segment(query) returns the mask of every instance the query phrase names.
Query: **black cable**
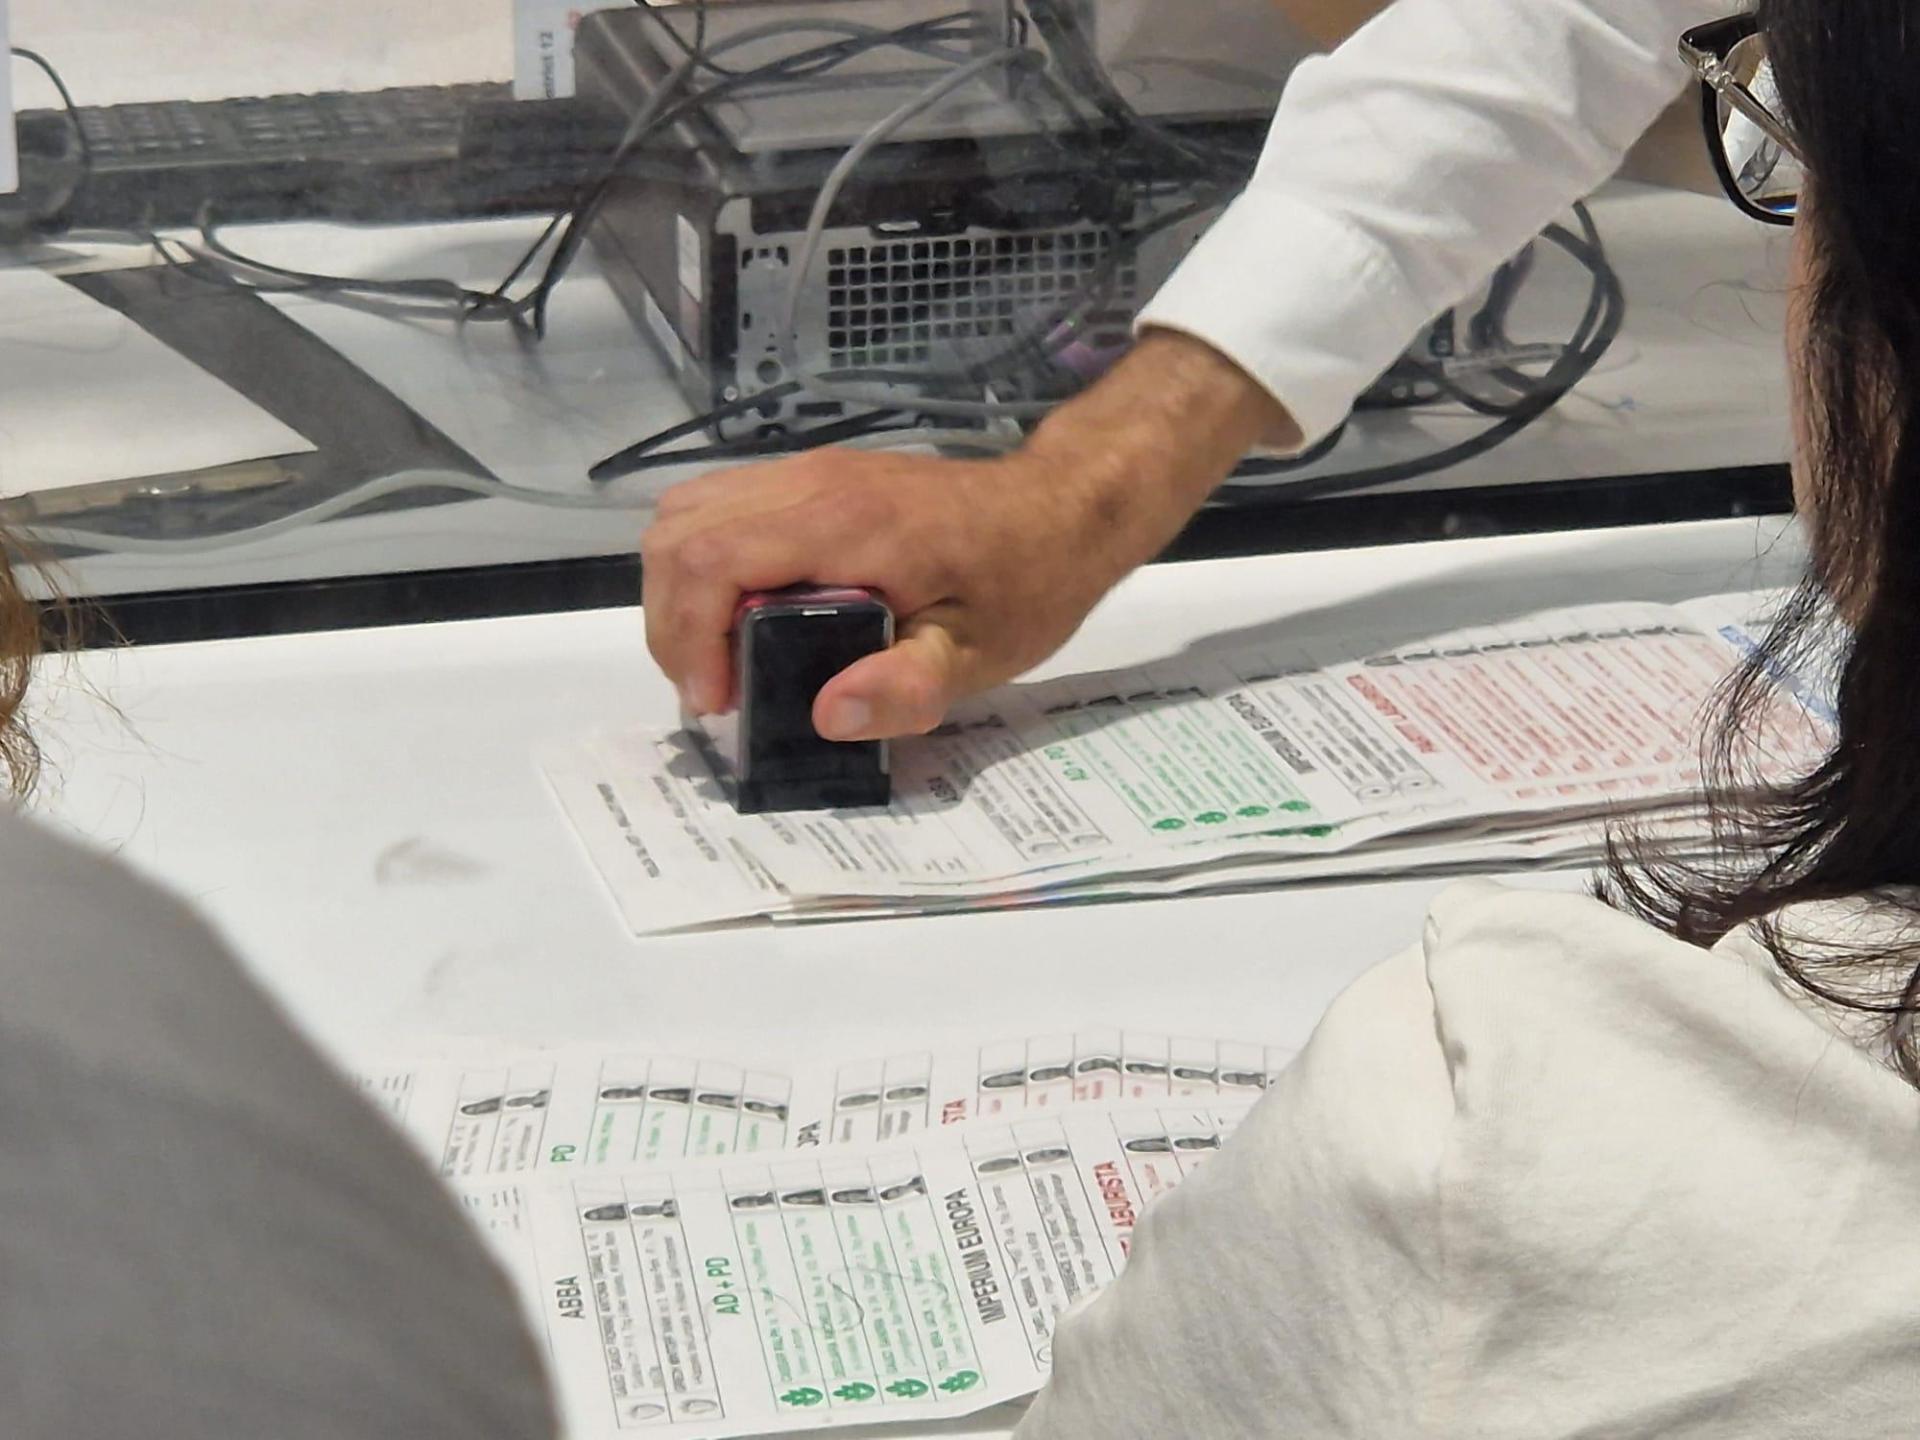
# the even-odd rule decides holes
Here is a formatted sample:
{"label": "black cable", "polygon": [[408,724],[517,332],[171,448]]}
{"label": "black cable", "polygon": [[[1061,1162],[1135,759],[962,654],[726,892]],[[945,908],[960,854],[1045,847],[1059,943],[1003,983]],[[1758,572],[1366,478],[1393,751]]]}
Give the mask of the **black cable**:
{"label": "black cable", "polygon": [[[1465,463],[1498,447],[1543,416],[1592,370],[1617,337],[1625,315],[1625,293],[1606,259],[1597,230],[1584,206],[1577,207],[1585,236],[1577,238],[1558,225],[1549,227],[1544,236],[1590,266],[1595,282],[1574,339],[1531,396],[1482,433],[1424,457],[1340,475],[1294,479],[1283,484],[1222,488],[1210,503],[1226,508],[1272,503],[1279,493],[1296,500],[1404,481]],[[895,411],[880,410],[797,436],[745,441],[693,450],[657,452],[662,447],[773,400],[784,399],[799,387],[791,382],[664,430],[596,466],[589,472],[595,480],[612,480],[641,469],[708,459],[740,459],[787,453],[836,443],[854,433],[868,433],[913,408],[909,398]],[[1336,449],[1348,429],[1344,423],[1305,452],[1285,459],[1246,461],[1235,471],[1235,479],[1292,473],[1323,460]]]}
{"label": "black cable", "polygon": [[[1515,347],[1505,328],[1514,297],[1532,269],[1536,248],[1530,245],[1518,258],[1498,272],[1487,304],[1474,316],[1469,327],[1477,349],[1511,352]],[[1497,417],[1512,414],[1547,383],[1508,365],[1496,365],[1477,372],[1480,378],[1505,387],[1518,399],[1509,402],[1489,401],[1455,384],[1444,366],[1438,368],[1443,390],[1458,396],[1477,412]],[[1587,206],[1577,202],[1573,209],[1582,233],[1577,240],[1559,225],[1548,226],[1542,238],[1558,246],[1593,273],[1610,269],[1598,231]],[[1584,350],[1598,316],[1593,303],[1598,296],[1590,296],[1589,311],[1561,353]],[[1601,356],[1596,352],[1587,365],[1563,391],[1571,388]]]}
{"label": "black cable", "polygon": [[[1079,313],[1101,302],[1128,260],[1149,237],[1212,208],[1211,202],[1176,210],[1135,231],[1109,249],[1099,269],[1065,312],[1029,327],[999,351],[969,365],[965,371],[938,373],[884,370],[843,370],[829,373],[837,381],[913,384],[924,388],[937,381],[979,387],[998,379],[1016,360],[1046,361],[1054,355],[1044,342]],[[798,382],[790,381],[702,413],[641,440],[593,466],[589,473],[595,480],[611,480],[632,472],[625,463],[636,457],[654,455],[662,447],[742,415],[753,413],[766,403],[785,400],[802,388]],[[877,406],[863,418],[875,420],[912,416],[914,408],[913,396],[902,396],[897,405]],[[697,458],[698,451],[669,452],[663,459]],[[819,432],[809,429],[796,438],[808,442]],[[797,444],[790,448],[813,448],[812,444]]]}
{"label": "black cable", "polygon": [[[410,300],[481,304],[489,297],[444,279],[379,280],[321,274],[291,269],[238,253],[218,237],[210,205],[203,207],[198,220],[202,241],[210,255],[237,267],[274,277],[286,283],[262,286],[224,275],[217,280],[228,288],[276,293],[356,293]],[[94,154],[73,95],[58,70],[39,52],[15,45],[11,53],[39,68],[56,91],[75,140],[80,172],[75,183],[43,223],[53,220],[70,207],[93,170]],[[159,236],[147,231],[140,235],[168,265],[204,280],[214,279],[214,267],[206,264],[208,257],[189,251],[187,262],[170,252]]]}
{"label": "black cable", "polygon": [[[682,0],[678,6],[651,5],[648,0],[633,0],[666,40],[698,69],[720,78],[738,78],[747,73],[719,64],[706,50],[705,39],[708,23],[708,10],[711,0]],[[850,33],[871,28],[851,21],[811,20],[795,19],[788,28],[796,34],[814,31],[825,33],[841,32]],[[682,34],[671,18],[674,11],[690,6],[695,10],[695,33],[691,40]]]}
{"label": "black cable", "polygon": [[[1594,279],[1586,311],[1575,329],[1575,339],[1538,383],[1535,392],[1498,423],[1468,439],[1415,459],[1338,475],[1295,478],[1271,485],[1230,485],[1217,492],[1210,503],[1226,508],[1273,503],[1276,498],[1304,499],[1406,481],[1466,463],[1493,450],[1537,421],[1592,371],[1617,338],[1625,321],[1626,298],[1618,277],[1606,257],[1598,230],[1584,204],[1575,206],[1582,234],[1577,237],[1558,224],[1548,227],[1543,236],[1588,266]],[[1317,454],[1281,460],[1251,460],[1236,469],[1236,478],[1283,475],[1324,457],[1330,448],[1316,447]]]}
{"label": "black cable", "polygon": [[[1535,421],[1590,372],[1618,333],[1625,300],[1605,258],[1598,231],[1584,205],[1577,208],[1583,236],[1577,239],[1560,226],[1550,227],[1545,236],[1587,266],[1596,277],[1587,312],[1548,373],[1538,379],[1504,367],[1487,372],[1488,378],[1514,392],[1512,400],[1487,399],[1456,382],[1444,367],[1408,360],[1408,366],[1442,395],[1497,422],[1480,435],[1425,457],[1347,476],[1292,483],[1289,490],[1358,487],[1429,473],[1484,454]],[[909,385],[930,396],[955,385],[975,389],[1005,376],[1009,369],[1052,358],[1044,342],[1101,299],[1120,267],[1152,233],[1222,201],[1223,194],[1141,230],[1116,247],[1064,316],[1056,314],[988,357],[951,372],[903,371],[874,368],[844,369],[825,377],[841,382]],[[1496,273],[1487,300],[1468,325],[1475,349],[1507,348],[1505,322],[1514,297],[1529,276],[1532,247]],[[595,476],[622,474],[628,461],[791,394],[791,385],[723,406],[651,436],[595,467]],[[1071,19],[1047,27],[1058,57],[1078,57],[1073,67],[1084,83],[1093,70],[1105,81],[1104,70]],[[1344,425],[1302,455],[1282,460],[1249,462],[1238,472],[1241,477],[1294,472],[1322,460],[1339,445]],[[1134,134],[1142,133],[1119,109],[1131,110],[1115,92],[1102,109]],[[913,408],[912,396],[902,396],[895,407],[878,409],[861,420],[875,424]],[[1034,5],[1036,24],[1061,16],[1049,0]],[[776,448],[800,448],[809,442],[804,435],[791,446],[776,440]],[[695,458],[697,452],[670,452],[680,460]],[[697,63],[698,43],[687,54]]]}
{"label": "black cable", "polygon": [[[38,218],[36,224],[56,224],[71,207],[93,173],[94,153],[73,96],[58,70],[39,52],[25,47],[11,46],[11,54],[37,67],[56,91],[75,142],[78,165],[74,181],[46,215]],[[4,123],[12,123],[9,116]]]}
{"label": "black cable", "polygon": [[795,385],[774,389],[659,432],[595,464],[589,471],[590,480],[605,483],[648,469],[707,460],[743,460],[784,455],[827,446],[893,428],[903,428],[908,414],[901,410],[877,409],[789,435],[759,436],[683,450],[665,450],[660,448],[698,433],[722,419],[757,408],[763,402],[799,388]]}
{"label": "black cable", "polygon": [[1516,296],[1534,270],[1537,252],[1534,244],[1529,244],[1514,258],[1499,268],[1490,286],[1487,300],[1467,322],[1469,345],[1476,350],[1511,348],[1512,343],[1505,326]]}
{"label": "black cable", "polygon": [[695,33],[691,42],[685,39],[665,15],[647,0],[633,0],[649,19],[694,65],[722,78],[731,78],[738,73],[721,66],[705,54],[709,0],[692,0],[695,13]]}
{"label": "black cable", "polygon": [[1035,30],[1049,43],[1055,60],[1075,90],[1122,133],[1193,176],[1244,185],[1252,163],[1209,151],[1140,113],[1117,89],[1070,5],[1057,0],[1027,0]]}
{"label": "black cable", "polygon": [[90,171],[93,163],[93,153],[90,141],[79,116],[78,107],[68,87],[55,67],[39,52],[24,47],[12,46],[11,54],[25,60],[37,67],[53,86],[61,102],[75,138],[78,152],[84,167]]}
{"label": "black cable", "polygon": [[[671,103],[619,147],[603,175],[571,210],[555,216],[499,286],[483,293],[441,278],[378,280],[300,271],[243,255],[220,239],[211,209],[203,209],[198,227],[208,254],[181,261],[156,234],[145,237],[165,263],[190,274],[241,289],[274,293],[348,293],[460,307],[463,318],[519,320],[531,310],[536,335],[544,332],[546,302],[579,247],[577,240],[629,157],[662,128],[744,85],[821,74],[871,49],[961,37],[942,33],[970,18],[957,13],[875,35],[847,36],[744,71],[721,71],[706,53],[707,0],[695,0],[695,34],[690,44],[664,22],[693,68],[713,69],[720,81]],[[1521,395],[1510,404],[1487,400],[1458,386],[1441,366],[1413,362],[1413,370],[1451,400],[1500,421],[1477,436],[1424,457],[1358,472],[1220,492],[1215,504],[1264,503],[1276,489],[1298,497],[1391,483],[1452,467],[1488,452],[1537,420],[1590,372],[1620,332],[1626,302],[1589,211],[1575,206],[1583,234],[1577,238],[1556,224],[1543,234],[1592,270],[1596,280],[1587,313],[1560,359],[1539,381],[1505,368],[1487,373]],[[601,481],[660,465],[789,453],[872,433],[911,414],[912,399],[794,435],[764,437],[675,452],[662,447],[789,395],[800,387],[792,383],[731,403],[652,435],[595,465],[589,474]],[[1217,195],[1159,218],[1115,245],[1065,314],[1033,327],[990,356],[947,374],[856,369],[833,373],[836,380],[910,384],[929,390],[946,384],[980,386],[1002,377],[1005,366],[1051,359],[1043,342],[1103,298],[1124,263],[1151,235],[1222,203]],[[1064,66],[1103,115],[1166,154],[1168,140],[1183,160],[1196,158],[1185,142],[1137,114],[1114,89],[1076,24],[1048,0],[1035,0],[1033,8]],[[1505,343],[1505,315],[1531,261],[1527,252],[1497,274],[1487,303],[1469,325],[1476,349]],[[60,96],[81,160],[81,178],[54,212],[67,207],[93,166],[92,152],[74,100],[59,72],[40,53],[14,46],[12,52],[41,70]],[[1325,459],[1346,431],[1343,425],[1299,457],[1243,463],[1236,477],[1286,474]],[[559,230],[563,237],[534,292],[517,301],[507,295]],[[274,278],[281,284],[263,285],[200,270],[211,258]],[[1048,76],[1067,113],[1073,109]]]}
{"label": "black cable", "polygon": [[[1486,301],[1466,323],[1473,348],[1463,356],[1449,350],[1451,358],[1432,362],[1409,353],[1396,362],[1382,379],[1389,387],[1415,392],[1420,385],[1483,416],[1504,420],[1528,403],[1545,382],[1508,364],[1469,365],[1480,351],[1511,352],[1518,348],[1507,333],[1506,324],[1514,299],[1532,271],[1537,246],[1533,243],[1495,273]],[[1573,241],[1562,228],[1549,227],[1542,237],[1562,247],[1590,272],[1607,263],[1590,212],[1582,205],[1574,206],[1583,234],[1579,241]],[[1377,398],[1364,397],[1358,408],[1399,409],[1432,402],[1433,397],[1411,393]],[[1456,370],[1503,388],[1510,393],[1503,399],[1490,399],[1454,379]],[[1556,352],[1555,361],[1570,348],[1581,349],[1589,337],[1586,321],[1567,344],[1548,347]]]}
{"label": "black cable", "polygon": [[[910,385],[932,399],[941,387],[956,386],[980,388],[1018,364],[1047,361],[1059,347],[1046,348],[1045,341],[1109,295],[1112,283],[1126,262],[1150,236],[1223,202],[1224,194],[1163,217],[1109,248],[1099,268],[1063,312],[1056,312],[993,354],[952,372],[904,371],[865,368],[836,371],[825,379]],[[628,465],[639,457],[655,455],[662,447],[788,396],[799,387],[791,383],[710,410],[652,435],[599,463],[589,473],[598,479],[629,473]],[[904,396],[896,406],[877,401],[871,413],[860,417],[864,423],[878,423],[914,412],[913,396]],[[1078,119],[1080,114],[1050,75],[1042,78],[1070,119]],[[681,47],[689,65],[698,65],[704,57],[697,25],[694,45]],[[1097,147],[1106,137],[1096,128],[1088,126],[1089,138]],[[1065,145],[1043,122],[1040,128],[1059,149]],[[694,452],[671,452],[677,459],[689,458]],[[819,431],[802,432],[802,445]]]}
{"label": "black cable", "polygon": [[[722,81],[671,101],[618,147],[603,175],[570,210],[555,216],[495,290],[481,292],[438,278],[378,280],[317,273],[274,264],[242,253],[222,239],[210,209],[199,216],[203,255],[190,249],[184,262],[156,236],[147,237],[164,261],[200,279],[213,278],[214,261],[271,278],[272,284],[250,282],[233,275],[219,275],[219,284],[267,293],[351,294],[458,308],[464,319],[504,319],[518,323],[530,316],[534,335],[544,334],[547,301],[579,248],[579,241],[627,159],[666,126],[732,92],[748,86],[820,75],[876,48],[916,46],[965,37],[971,30],[970,16],[957,12],[893,30],[842,37],[724,77]],[[606,479],[655,465],[711,458],[748,458],[854,438],[904,418],[898,410],[882,409],[789,437],[727,443],[690,451],[662,451],[662,447],[768,402],[764,393],[653,435],[593,468],[596,479]],[[560,238],[537,287],[517,300],[508,293],[558,233]],[[695,32],[683,76],[706,59],[705,0],[697,0]]]}
{"label": "black cable", "polygon": [[[1349,422],[1343,421],[1326,436],[1300,453],[1267,463],[1289,469],[1304,468],[1314,464],[1330,455],[1342,441],[1347,431]],[[1236,469],[1236,477],[1249,473],[1248,467],[1262,462],[1248,461]]]}
{"label": "black cable", "polygon": [[[956,13],[879,34],[845,37],[747,70],[727,71],[706,54],[707,0],[693,0],[697,14],[691,43],[662,22],[686,57],[685,75],[704,68],[720,79],[669,104],[619,146],[603,174],[569,210],[556,215],[494,291],[479,292],[447,279],[374,280],[301,271],[244,256],[220,239],[211,209],[203,209],[199,226],[206,255],[188,248],[183,262],[156,233],[144,237],[166,264],[198,278],[241,290],[275,293],[349,293],[459,307],[463,318],[519,320],[531,312],[536,335],[544,332],[546,302],[579,248],[579,240],[629,158],[660,130],[731,92],[755,83],[818,76],[869,50],[965,38],[949,31],[970,18]],[[1588,209],[1575,205],[1581,236],[1551,225],[1543,236],[1588,267],[1595,277],[1587,311],[1560,357],[1539,381],[1504,367],[1486,373],[1521,394],[1511,405],[1483,399],[1454,383],[1441,366],[1410,361],[1415,372],[1460,404],[1500,420],[1481,434],[1417,459],[1350,473],[1223,489],[1212,502],[1227,507],[1270,503],[1277,491],[1295,499],[1393,483],[1462,464],[1497,447],[1545,414],[1592,370],[1616,338],[1624,321],[1625,297]],[[792,435],[764,436],[683,450],[663,448],[799,390],[792,381],[662,430],[592,467],[596,482],[666,465],[756,458],[810,449],[898,427],[912,415],[912,399]],[[991,383],[1007,365],[1051,359],[1043,341],[1102,299],[1123,265],[1152,235],[1223,203],[1223,192],[1158,218],[1115,244],[1066,312],[1028,330],[999,351],[956,372],[841,371],[832,378],[930,386]],[[1139,114],[1119,95],[1076,24],[1048,0],[1032,0],[1036,23],[1055,19],[1048,38],[1068,75],[1103,116],[1165,159],[1176,156],[1209,178],[1225,179],[1224,165]],[[1475,348],[1508,348],[1504,318],[1531,262],[1525,251],[1497,274],[1487,302],[1468,326]],[[66,208],[91,172],[94,158],[76,104],[59,72],[38,52],[13,46],[13,53],[40,69],[58,93],[75,137],[82,175],[54,213]],[[1244,462],[1236,478],[1287,474],[1326,458],[1342,441],[1344,424],[1298,457]],[[517,301],[508,294],[558,232],[562,237],[535,290]],[[259,285],[222,272],[215,261],[275,278],[280,284]],[[1057,81],[1044,80],[1069,116],[1077,113]]]}
{"label": "black cable", "polygon": [[476,291],[448,279],[431,277],[387,280],[333,275],[296,269],[257,259],[235,250],[220,237],[211,205],[203,205],[196,221],[203,248],[210,255],[239,268],[270,276],[285,283],[269,285],[240,283],[242,287],[264,293],[303,294],[354,293],[431,302],[436,310],[451,305],[465,305],[477,310],[489,300],[488,292]]}
{"label": "black cable", "polygon": [[[958,12],[872,35],[853,36],[815,46],[719,80],[662,108],[640,131],[623,139],[601,177],[586,189],[564,217],[560,239],[538,285],[525,302],[530,306],[535,336],[544,335],[547,309],[551,294],[584,243],[585,235],[631,155],[662,129],[744,87],[774,80],[813,78],[872,50],[891,47],[912,48],[920,42],[962,37],[945,33],[958,24],[974,30],[969,14]],[[691,60],[674,74],[688,74],[697,62]],[[731,43],[746,43],[738,34]]]}
{"label": "black cable", "polygon": [[[968,13],[954,12],[888,31],[853,35],[816,45],[749,69],[725,72],[719,81],[671,102],[616,149],[601,177],[585,189],[570,208],[553,217],[500,283],[484,292],[438,277],[383,280],[298,270],[241,253],[218,235],[216,219],[208,209],[200,217],[201,238],[207,254],[195,260],[219,262],[282,282],[274,285],[251,283],[233,276],[236,286],[265,292],[371,296],[435,306],[454,306],[463,320],[529,321],[533,336],[545,334],[551,297],[583,245],[585,234],[624,166],[656,133],[688,115],[746,86],[819,76],[870,50],[891,47],[914,48],[973,37],[979,30]],[[655,21],[681,45],[689,63],[685,70],[714,67],[706,45],[708,0],[694,0],[695,32],[690,43],[662,16]],[[553,245],[539,282],[526,296],[515,298],[509,292]],[[1045,83],[1068,116],[1077,114],[1056,82],[1047,76]],[[788,28],[800,34],[812,26],[797,22]],[[733,41],[767,38],[763,31]]]}
{"label": "black cable", "polygon": [[801,386],[790,381],[741,399],[726,403],[650,435],[595,464],[589,471],[590,478],[598,480],[615,478],[630,472],[623,468],[628,462],[653,453],[677,441],[700,433],[727,420],[757,411],[764,404],[775,404],[797,393]]}
{"label": "black cable", "polygon": [[[968,15],[957,12],[893,30],[850,36],[804,49],[705,87],[664,107],[641,132],[626,137],[610,159],[602,177],[583,190],[573,206],[551,218],[538,237],[495,288],[480,292],[445,278],[376,279],[310,272],[281,266],[243,254],[219,237],[212,211],[204,209],[199,221],[206,253],[195,258],[209,264],[222,263],[276,279],[280,284],[255,284],[234,276],[236,286],[265,292],[374,296],[453,310],[461,320],[505,321],[517,326],[530,321],[533,335],[544,335],[551,295],[578,252],[586,229],[629,157],[664,127],[745,85],[821,75],[872,49],[964,38],[954,27],[971,21]],[[534,290],[517,299],[509,293],[559,235],[559,240]],[[695,54],[704,52],[706,0],[697,0]],[[778,28],[749,34],[745,40],[763,39]]]}
{"label": "black cable", "polygon": [[[170,272],[215,289],[251,295],[303,293],[312,287],[295,283],[268,285],[242,279],[233,273],[233,266],[215,255],[197,249],[177,237],[163,236],[151,228],[105,229],[72,232],[73,239],[101,238],[117,243],[132,243],[147,246]],[[243,263],[249,268],[268,268],[248,259]]]}

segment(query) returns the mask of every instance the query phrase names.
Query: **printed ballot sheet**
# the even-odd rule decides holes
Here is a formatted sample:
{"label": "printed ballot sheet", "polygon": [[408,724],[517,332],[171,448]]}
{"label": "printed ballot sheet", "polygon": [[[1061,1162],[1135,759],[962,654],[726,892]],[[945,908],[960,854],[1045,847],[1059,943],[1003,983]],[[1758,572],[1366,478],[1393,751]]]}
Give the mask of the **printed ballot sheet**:
{"label": "printed ballot sheet", "polygon": [[733,1154],[864,1144],[912,1136],[972,1120],[1055,1114],[1077,1105],[1182,1103],[1235,1106],[1254,1101],[1292,1059],[1291,1047],[1098,1029],[772,1070],[716,1061],[576,1049],[376,1063],[359,1068],[358,1083],[446,1177],[461,1178],[541,1170],[591,1172]]}
{"label": "printed ballot sheet", "polygon": [[730,1157],[625,1173],[467,1183],[461,1196],[509,1269],[547,1341],[568,1434],[578,1440],[642,1433],[718,1440],[722,1437],[955,1417],[1036,1392],[1050,1371],[1055,1328],[1064,1310],[1105,1286],[1123,1267],[1141,1213],[1216,1152],[1244,1110],[1166,1105],[1142,1108],[1089,1107],[1007,1123],[969,1126],[882,1145],[769,1157]]}
{"label": "printed ballot sheet", "polygon": [[[1700,716],[1716,687],[1754,642],[1743,621],[1765,598],[1739,595],[1681,606],[1609,605],[1559,611],[1373,650],[1360,660],[1329,661],[1280,647],[1239,650],[1007,689],[963,708],[936,734],[896,747],[894,803],[886,810],[745,816],[733,812],[688,736],[664,731],[601,736],[544,758],[552,788],[633,930],[649,933],[747,918],[838,918],[1160,893],[1212,877],[1230,885],[1430,864],[1578,855],[1583,846],[1528,844],[1529,833],[1565,835],[1572,823],[1614,811],[1682,807],[1697,787]],[[1819,754],[1831,720],[1807,690],[1780,676],[1775,761],[1787,769]]]}

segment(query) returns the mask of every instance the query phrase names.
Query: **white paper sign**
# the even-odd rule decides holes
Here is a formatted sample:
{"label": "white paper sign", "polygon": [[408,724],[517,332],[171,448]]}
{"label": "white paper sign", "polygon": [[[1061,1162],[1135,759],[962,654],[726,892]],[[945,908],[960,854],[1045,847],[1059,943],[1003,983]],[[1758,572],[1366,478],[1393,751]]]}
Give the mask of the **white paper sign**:
{"label": "white paper sign", "polygon": [[[0,194],[13,194],[19,189],[19,164],[12,89],[12,65],[9,51],[9,63],[0,68]],[[10,34],[7,0],[0,0],[0,50],[9,50]]]}
{"label": "white paper sign", "polygon": [[514,69],[513,92],[516,99],[544,99],[570,97],[575,94],[574,32],[584,14],[616,7],[610,0],[514,0]]}

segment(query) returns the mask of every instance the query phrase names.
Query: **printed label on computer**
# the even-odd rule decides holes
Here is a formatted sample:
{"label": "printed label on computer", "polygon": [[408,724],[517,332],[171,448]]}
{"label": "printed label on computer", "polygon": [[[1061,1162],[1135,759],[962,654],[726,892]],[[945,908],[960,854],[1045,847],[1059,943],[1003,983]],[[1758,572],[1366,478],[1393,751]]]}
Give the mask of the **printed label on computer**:
{"label": "printed label on computer", "polygon": [[516,99],[549,99],[575,95],[574,33],[583,15],[597,10],[615,8],[608,0],[514,0],[514,67],[513,90]]}

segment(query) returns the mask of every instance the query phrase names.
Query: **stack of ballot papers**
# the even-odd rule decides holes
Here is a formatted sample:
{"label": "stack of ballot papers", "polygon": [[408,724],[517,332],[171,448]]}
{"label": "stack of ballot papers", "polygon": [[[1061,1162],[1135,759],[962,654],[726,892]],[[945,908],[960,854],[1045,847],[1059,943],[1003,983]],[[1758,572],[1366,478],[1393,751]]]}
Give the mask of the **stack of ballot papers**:
{"label": "stack of ballot papers", "polygon": [[804,1429],[946,1420],[1034,1393],[1047,1378],[1059,1315],[1113,1279],[1125,1262],[1140,1215],[1212,1154],[1292,1056],[1287,1047],[1103,1031],[784,1069],[583,1049],[390,1060],[361,1067],[360,1084],[446,1175],[510,1276],[547,1351],[571,1440],[606,1440],[635,1431],[703,1440]]}
{"label": "stack of ballot papers", "polygon": [[[1622,817],[1679,845],[1705,838],[1696,802],[1703,717],[1719,684],[1756,645],[1754,622],[1769,597],[1733,594],[1679,605],[1617,604],[1554,611],[1328,660],[1282,646],[1194,654],[1137,668],[1011,687],[964,706],[935,734],[894,747],[894,802],[884,810],[743,816],[732,810],[690,736],[666,729],[607,734],[549,751],[541,760],[553,790],[632,930],[641,935],[750,919],[824,920],[1224,890],[1304,879],[1590,861],[1603,850],[1607,821]],[[1833,717],[1819,683],[1782,673],[1758,742],[1766,765],[1788,775],[1824,753]]]}

